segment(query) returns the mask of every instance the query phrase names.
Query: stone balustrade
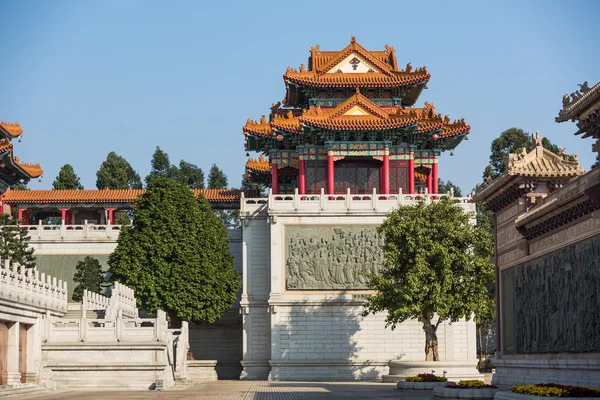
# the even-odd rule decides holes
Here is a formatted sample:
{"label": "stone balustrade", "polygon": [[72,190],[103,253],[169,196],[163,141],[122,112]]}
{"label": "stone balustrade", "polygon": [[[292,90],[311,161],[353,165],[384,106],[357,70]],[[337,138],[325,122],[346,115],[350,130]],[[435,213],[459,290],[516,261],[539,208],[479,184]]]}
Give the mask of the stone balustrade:
{"label": "stone balustrade", "polygon": [[330,214],[334,215],[345,214],[361,214],[368,213],[372,215],[385,214],[402,205],[417,204],[421,201],[429,202],[438,200],[443,197],[452,197],[468,212],[475,212],[475,204],[470,197],[457,198],[453,197],[453,193],[432,195],[424,194],[404,194],[400,191],[394,194],[377,194],[375,190],[369,194],[352,194],[349,190],[344,194],[325,194],[322,188],[320,194],[312,194],[300,195],[296,189],[294,194],[272,194],[270,189],[267,198],[241,198],[241,214],[242,218],[262,210],[268,211],[269,215],[286,214],[296,214],[300,215],[313,214]]}
{"label": "stone balustrade", "polygon": [[32,312],[41,313],[49,312],[54,315],[61,316],[67,312],[67,283],[45,274],[38,271],[34,268],[27,268],[17,265],[12,265],[7,261],[0,265],[0,301],[4,301],[13,307]]}
{"label": "stone balustrade", "polygon": [[84,241],[96,241],[100,240],[117,241],[122,225],[104,225],[88,224],[86,220],[83,225],[42,225],[41,222],[37,225],[21,225],[21,227],[27,229],[32,242],[41,241],[71,240]]}
{"label": "stone balustrade", "polygon": [[123,318],[118,314],[116,318],[106,319],[67,319],[63,318],[59,319],[52,318],[43,320],[42,337],[43,343],[48,344],[91,342],[112,343],[119,342],[123,343],[128,342],[132,343],[145,342],[160,342],[167,343],[168,335],[166,312],[159,310],[156,318]]}
{"label": "stone balustrade", "polygon": [[119,282],[114,282],[111,292],[111,296],[107,297],[97,293],[84,290],[82,298],[83,311],[94,311],[105,310],[106,319],[116,317],[119,310],[125,318],[138,318],[138,312],[134,290]]}

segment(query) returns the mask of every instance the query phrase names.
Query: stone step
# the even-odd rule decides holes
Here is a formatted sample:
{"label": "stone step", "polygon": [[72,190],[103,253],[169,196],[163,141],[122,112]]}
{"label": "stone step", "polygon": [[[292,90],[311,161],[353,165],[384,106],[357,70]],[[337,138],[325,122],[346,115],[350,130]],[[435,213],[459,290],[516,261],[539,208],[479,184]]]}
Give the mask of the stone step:
{"label": "stone step", "polygon": [[33,398],[44,395],[52,393],[58,393],[57,391],[41,386],[34,384],[23,384],[20,386],[0,386],[0,399],[11,398],[15,398],[24,399]]}

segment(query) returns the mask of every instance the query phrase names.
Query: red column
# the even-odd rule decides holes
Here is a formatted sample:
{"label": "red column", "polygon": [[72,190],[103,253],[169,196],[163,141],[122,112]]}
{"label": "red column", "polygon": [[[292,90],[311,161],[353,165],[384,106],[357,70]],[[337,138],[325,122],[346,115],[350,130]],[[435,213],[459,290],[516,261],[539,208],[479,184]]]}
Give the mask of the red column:
{"label": "red column", "polygon": [[432,188],[433,190],[432,183],[432,172],[431,170],[427,176],[427,193],[430,194],[432,193]]}
{"label": "red column", "polygon": [[385,194],[389,194],[390,188],[390,183],[389,162],[389,149],[385,148],[384,152],[383,161],[383,172],[382,170],[383,184],[382,193]]}
{"label": "red column", "polygon": [[299,175],[298,184],[299,194],[306,194],[306,189],[305,168],[305,160],[300,158],[299,163]]}
{"label": "red column", "polygon": [[277,164],[276,164],[272,161],[271,167],[272,169],[272,193],[274,194],[278,194],[278,173]]}
{"label": "red column", "polygon": [[415,191],[415,186],[414,165],[414,160],[412,152],[409,156],[408,168],[409,178],[409,193],[414,195]]}
{"label": "red column", "polygon": [[62,224],[65,224],[66,222],[66,208],[62,208],[61,211],[61,218]]}
{"label": "red column", "polygon": [[108,224],[110,224],[112,225],[114,221],[113,220],[113,208],[108,208]]}
{"label": "red column", "polygon": [[436,156],[434,159],[433,169],[432,171],[433,177],[432,175],[433,183],[433,189],[432,193],[434,194],[438,194],[438,160]]}
{"label": "red column", "polygon": [[327,194],[334,194],[334,163],[333,152],[329,150],[328,154],[327,163]]}

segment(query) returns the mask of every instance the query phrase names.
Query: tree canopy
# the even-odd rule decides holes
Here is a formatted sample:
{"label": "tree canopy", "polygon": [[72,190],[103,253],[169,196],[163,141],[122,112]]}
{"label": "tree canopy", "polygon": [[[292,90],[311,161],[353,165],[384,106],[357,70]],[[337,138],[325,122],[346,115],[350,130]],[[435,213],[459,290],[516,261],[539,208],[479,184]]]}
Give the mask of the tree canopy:
{"label": "tree canopy", "polygon": [[440,323],[446,320],[456,321],[462,318],[469,319],[476,310],[487,292],[487,285],[493,278],[494,270],[490,260],[493,250],[493,239],[490,231],[471,224],[469,215],[459,206],[448,199],[443,198],[439,201],[428,204],[422,202],[415,206],[402,206],[390,213],[379,230],[385,237],[386,264],[380,274],[369,276],[369,286],[378,292],[368,300],[365,313],[387,312],[386,325],[393,328],[399,323],[412,318],[422,321],[425,333],[425,352],[427,361],[439,361],[436,331]]}
{"label": "tree canopy", "polygon": [[215,216],[208,202],[201,195],[197,200],[188,187],[163,176],[151,180],[145,193],[136,199],[133,225],[121,231],[116,250],[108,257],[113,279],[123,283],[135,290],[139,307],[151,312],[161,308],[169,314],[172,325],[177,320],[212,323],[222,316],[236,300],[236,295],[241,287],[240,277],[234,267],[233,258],[230,253],[228,232]]}
{"label": "tree canopy", "polygon": [[[520,152],[523,148],[528,152],[532,150],[534,146],[529,134],[518,128],[513,127],[502,132],[499,137],[493,140],[491,146],[490,163],[486,168],[483,175],[485,179],[488,176],[494,179],[504,173],[508,166],[508,154]],[[550,142],[545,136],[542,140],[543,147],[556,154],[560,151],[559,147]]]}
{"label": "tree canopy", "polygon": [[208,189],[224,189],[228,187],[228,181],[227,177],[222,170],[218,168],[216,164],[213,164],[210,170],[208,177]]}
{"label": "tree canopy", "polygon": [[114,152],[110,152],[107,156],[106,160],[102,163],[96,174],[97,178],[96,185],[98,189],[142,189],[142,183],[139,175],[125,159]]}
{"label": "tree canopy", "polygon": [[177,175],[176,182],[187,185],[190,189],[205,189],[204,177],[204,173],[201,168],[194,164],[189,163],[181,159],[179,166],[177,170]]}
{"label": "tree canopy", "polygon": [[53,183],[53,190],[80,190],[84,188],[80,182],[80,178],[75,174],[73,167],[69,164],[64,164],[61,168],[56,178]]}
{"label": "tree canopy", "polygon": [[3,264],[7,259],[11,265],[16,264],[20,265],[26,268],[32,268],[36,266],[34,254],[34,249],[29,244],[30,237],[28,235],[28,230],[17,225],[18,220],[7,214],[0,212],[0,260]]}
{"label": "tree canopy", "polygon": [[196,165],[183,160],[180,160],[179,167],[171,164],[167,153],[159,147],[156,147],[151,163],[151,170],[149,174],[145,179],[147,184],[156,177],[166,177],[178,183],[183,184],[192,189],[204,189],[204,172]]}
{"label": "tree canopy", "polygon": [[102,284],[104,281],[104,274],[100,262],[96,259],[90,256],[86,256],[84,260],[77,262],[76,267],[76,271],[72,280],[78,285],[74,289],[72,299],[77,302],[82,302],[84,289],[95,293],[102,293]]}
{"label": "tree canopy", "polygon": [[453,191],[455,197],[462,197],[462,192],[460,188],[454,184],[449,180],[445,182],[439,178],[438,179],[438,193],[442,194],[449,193]]}

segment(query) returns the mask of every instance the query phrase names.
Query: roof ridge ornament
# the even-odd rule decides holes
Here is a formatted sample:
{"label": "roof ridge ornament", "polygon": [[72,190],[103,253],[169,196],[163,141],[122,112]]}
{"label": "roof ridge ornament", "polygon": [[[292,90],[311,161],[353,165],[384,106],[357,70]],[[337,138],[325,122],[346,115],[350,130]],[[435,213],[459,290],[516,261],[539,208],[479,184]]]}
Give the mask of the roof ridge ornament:
{"label": "roof ridge ornament", "polygon": [[354,36],[351,37],[351,42],[352,44],[356,43],[356,37]]}

